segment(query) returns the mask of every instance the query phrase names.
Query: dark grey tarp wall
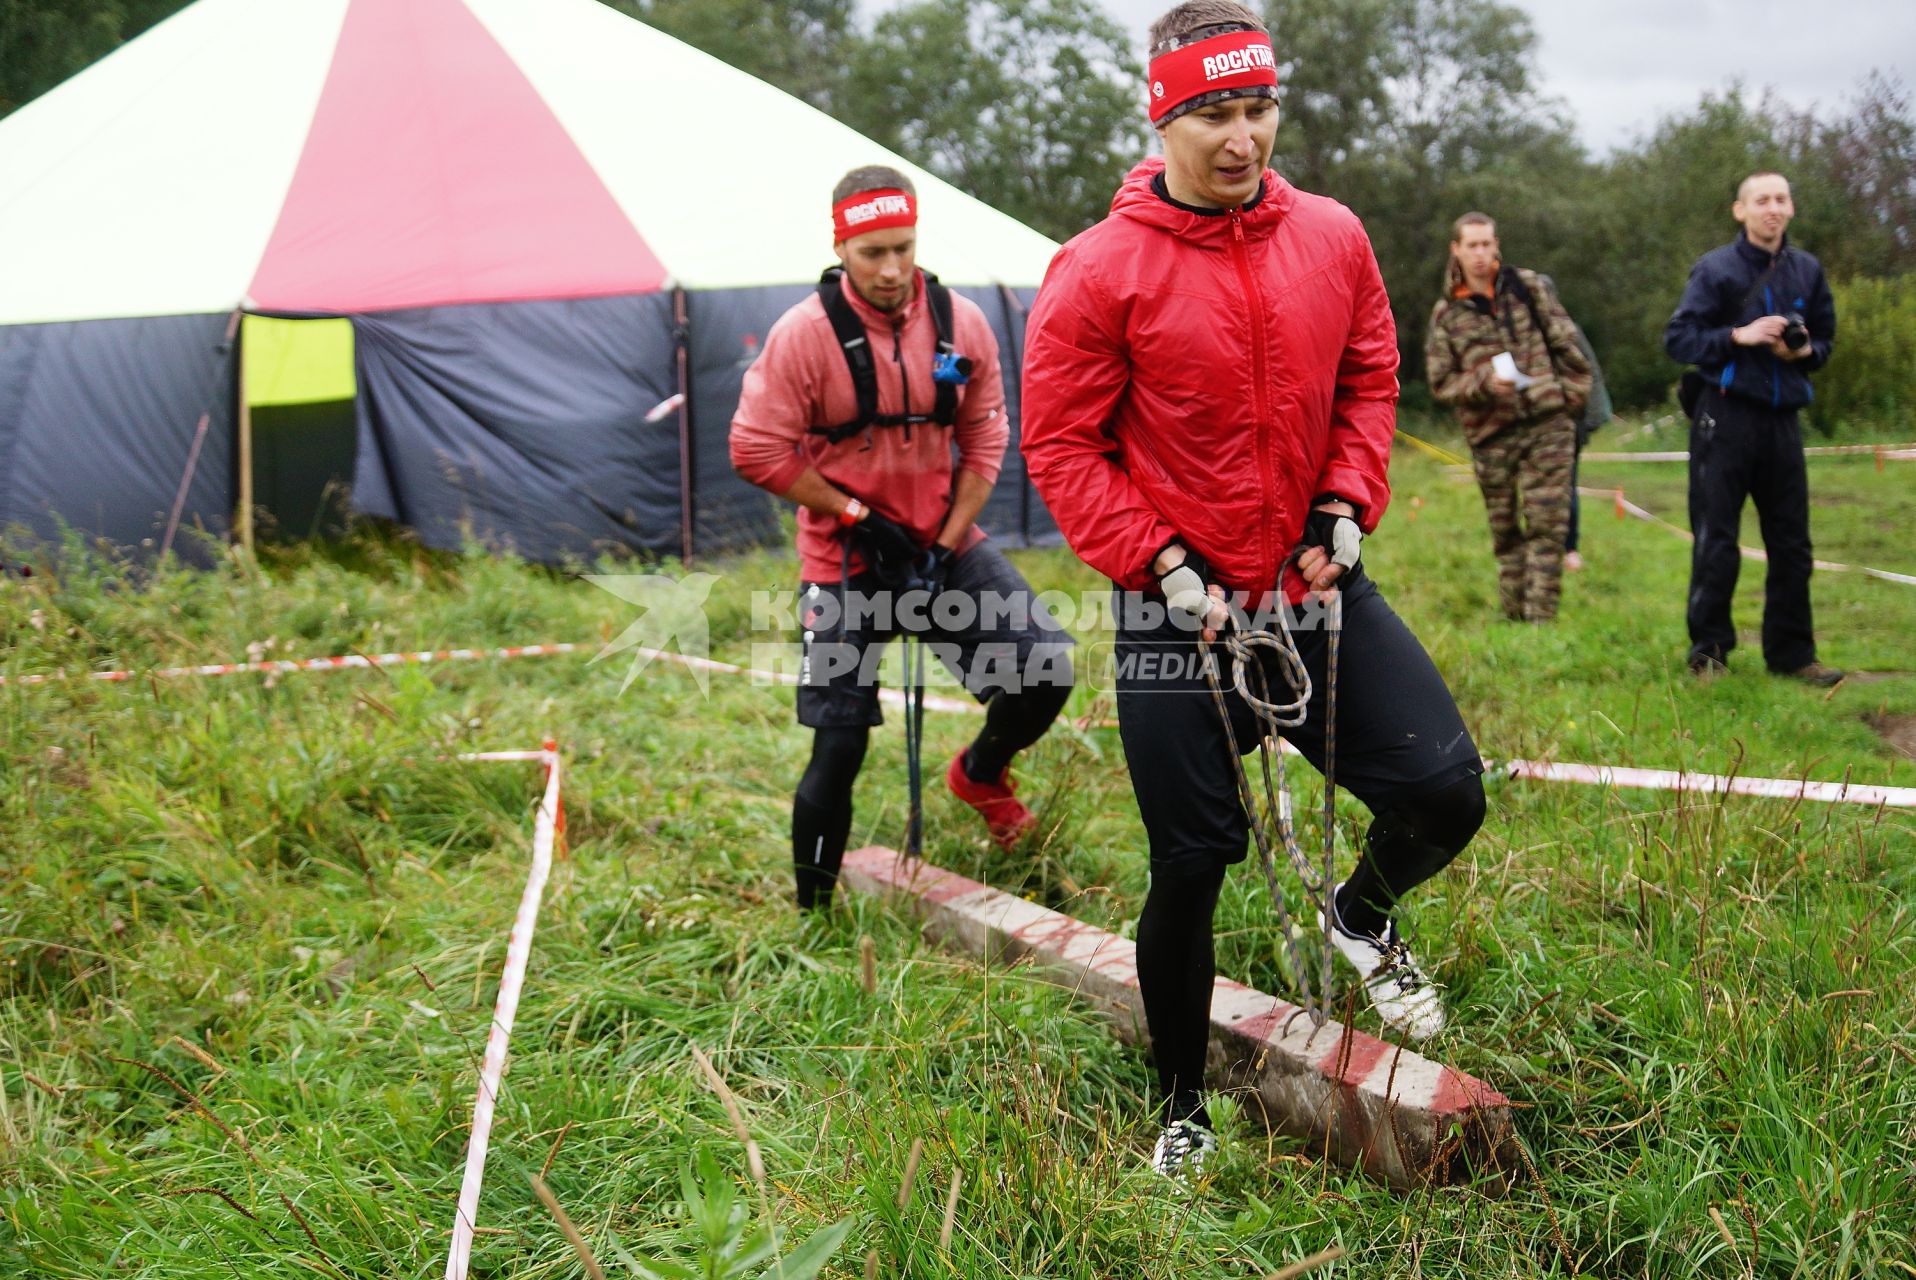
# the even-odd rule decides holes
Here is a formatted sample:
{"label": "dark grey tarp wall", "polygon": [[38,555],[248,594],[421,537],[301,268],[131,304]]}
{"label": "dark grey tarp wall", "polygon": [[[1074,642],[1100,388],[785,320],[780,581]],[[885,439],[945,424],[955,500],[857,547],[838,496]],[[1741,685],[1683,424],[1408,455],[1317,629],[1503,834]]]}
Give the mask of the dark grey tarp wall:
{"label": "dark grey tarp wall", "polygon": [[958,290],[979,304],[991,321],[999,342],[1001,368],[1010,428],[1010,439],[999,480],[978,522],[993,535],[1016,540],[1015,545],[1056,545],[1062,541],[1056,525],[1028,477],[1021,448],[1022,401],[1022,359],[1026,330],[1026,317],[1036,295],[1036,289],[1015,290],[1003,287],[990,291],[966,288]]}
{"label": "dark grey tarp wall", "polygon": [[[680,427],[676,412],[648,424],[645,415],[678,391],[678,345],[671,294],[581,300],[440,307],[353,317],[358,385],[352,499],[357,510],[412,526],[427,544],[455,548],[470,539],[546,562],[618,549],[675,555],[682,549]],[[0,521],[54,537],[60,522],[126,547],[159,542],[203,415],[209,420],[183,510],[182,527],[225,535],[234,505],[234,364],[225,315],[0,327]],[[745,372],[774,320],[807,293],[808,285],[691,293],[686,298],[695,555],[711,555],[777,539],[779,504],[732,472],[727,437]],[[982,525],[1009,545],[1056,540],[1055,527],[1028,482],[1017,447],[1024,312],[1031,295],[990,288],[960,290],[982,307],[997,333],[1013,439]],[[342,461],[305,438],[279,443],[263,419],[256,422],[256,495],[295,537],[314,525],[314,512],[275,499]],[[199,549],[183,536],[175,547],[189,557]]]}
{"label": "dark grey tarp wall", "polygon": [[[709,553],[765,541],[777,534],[777,502],[733,473],[729,460],[728,433],[745,375],[767,331],[783,312],[806,296],[812,286],[781,286],[688,294],[694,445],[694,477],[697,549]],[[997,336],[1012,434],[998,484],[979,521],[986,530],[1009,545],[1057,542],[1056,526],[1028,482],[1018,446],[1021,362],[1024,338],[1024,313],[1036,291],[965,287],[955,290],[980,305]]]}
{"label": "dark grey tarp wall", "polygon": [[675,351],[669,294],[565,301],[451,306],[354,316],[359,425],[353,503],[359,510],[410,525],[429,546],[457,546],[470,539],[546,562],[621,548],[676,554],[680,548],[679,440],[677,415],[647,424],[645,414],[676,391]]}
{"label": "dark grey tarp wall", "polygon": [[694,426],[692,487],[694,495],[696,550],[707,554],[771,541],[778,536],[780,502],[736,475],[729,460],[729,426],[738,403],[745,374],[773,323],[810,291],[810,286],[787,285],[687,293],[692,419]]}
{"label": "dark grey tarp wall", "polygon": [[61,524],[129,549],[158,546],[187,468],[202,415],[208,420],[186,495],[175,550],[189,560],[204,559],[204,544],[184,531],[226,534],[234,504],[233,443],[234,367],[226,315],[195,315],[0,327],[0,529],[20,525],[42,539],[58,539]]}

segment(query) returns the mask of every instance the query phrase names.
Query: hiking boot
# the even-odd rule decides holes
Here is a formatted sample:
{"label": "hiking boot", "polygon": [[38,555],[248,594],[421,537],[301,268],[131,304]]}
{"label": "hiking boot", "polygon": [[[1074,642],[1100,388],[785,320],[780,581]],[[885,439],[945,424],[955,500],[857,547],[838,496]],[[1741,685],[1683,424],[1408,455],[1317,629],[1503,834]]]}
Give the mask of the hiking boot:
{"label": "hiking boot", "polygon": [[[1348,931],[1339,917],[1326,926],[1321,910],[1318,916],[1319,928],[1325,928],[1336,951],[1358,972],[1363,988],[1384,1024],[1422,1041],[1444,1030],[1445,1014],[1436,984],[1422,974],[1408,948],[1399,937],[1394,922],[1388,924],[1383,939]],[[1341,884],[1331,891],[1331,911],[1336,918],[1336,893]]]}
{"label": "hiking boot", "polygon": [[1037,826],[1037,818],[1015,795],[1016,785],[1010,780],[1008,767],[992,782],[976,782],[964,770],[965,751],[961,750],[953,759],[947,771],[947,784],[955,796],[985,817],[992,838],[1002,849],[1009,851],[1027,834]]}
{"label": "hiking boot", "polygon": [[1690,674],[1705,682],[1727,674],[1729,670],[1727,662],[1723,657],[1707,652],[1695,652],[1690,655],[1687,661],[1687,667]]}
{"label": "hiking boot", "polygon": [[1217,1138],[1210,1131],[1188,1120],[1180,1120],[1167,1125],[1162,1129],[1151,1159],[1152,1167],[1161,1174],[1179,1183],[1190,1184],[1202,1175],[1204,1164],[1218,1148]]}
{"label": "hiking boot", "polygon": [[1818,687],[1829,688],[1841,683],[1846,677],[1846,672],[1825,665],[1817,661],[1813,661],[1793,670],[1774,673]]}

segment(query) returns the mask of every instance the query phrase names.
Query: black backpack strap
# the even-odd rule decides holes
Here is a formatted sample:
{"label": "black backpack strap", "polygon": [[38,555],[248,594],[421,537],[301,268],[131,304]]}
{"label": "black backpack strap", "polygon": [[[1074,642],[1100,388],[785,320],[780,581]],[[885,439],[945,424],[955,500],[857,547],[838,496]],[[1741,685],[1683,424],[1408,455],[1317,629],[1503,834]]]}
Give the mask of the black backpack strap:
{"label": "black backpack strap", "polygon": [[[937,356],[955,354],[953,305],[951,292],[930,271],[924,273],[927,301],[934,321]],[[958,405],[958,388],[955,383],[940,380],[935,382],[935,401],[932,420],[939,426],[950,427],[955,424]]]}
{"label": "black backpack strap", "polygon": [[[843,268],[835,267],[823,272],[816,290],[844,356],[854,386],[858,417],[835,426],[810,428],[811,433],[824,435],[833,445],[874,427],[902,427],[930,423],[949,428],[955,424],[959,398],[957,385],[935,379],[935,403],[932,415],[905,413],[879,414],[875,358],[862,320],[844,295]],[[927,300],[934,321],[937,356],[955,354],[952,294],[929,272],[924,272]]]}
{"label": "black backpack strap", "polygon": [[1549,338],[1548,331],[1541,319],[1533,293],[1515,267],[1506,268],[1506,287],[1511,294],[1525,305],[1532,317],[1535,328],[1549,350]]}
{"label": "black backpack strap", "polygon": [[835,267],[824,271],[817,286],[817,292],[847,364],[856,395],[857,417],[849,422],[826,428],[812,428],[815,432],[826,435],[830,443],[837,443],[873,425],[877,420],[877,385],[874,357],[862,321],[844,296],[842,285],[843,269]]}
{"label": "black backpack strap", "polygon": [[[1505,267],[1507,290],[1525,305],[1532,317],[1534,325],[1553,363],[1553,373],[1556,353],[1550,338],[1550,332],[1542,320],[1534,295],[1515,267]],[[1548,281],[1548,277],[1539,277],[1544,282],[1554,292],[1554,283]]]}

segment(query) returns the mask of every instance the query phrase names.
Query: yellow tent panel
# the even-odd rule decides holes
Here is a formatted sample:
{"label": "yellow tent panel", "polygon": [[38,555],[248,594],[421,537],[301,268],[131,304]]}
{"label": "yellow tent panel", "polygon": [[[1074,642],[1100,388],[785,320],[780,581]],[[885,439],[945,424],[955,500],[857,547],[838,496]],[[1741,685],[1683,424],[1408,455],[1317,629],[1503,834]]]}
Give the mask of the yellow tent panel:
{"label": "yellow tent panel", "polygon": [[352,399],[356,394],[351,323],[346,319],[289,320],[248,314],[243,318],[242,345],[246,398],[253,407],[316,403]]}

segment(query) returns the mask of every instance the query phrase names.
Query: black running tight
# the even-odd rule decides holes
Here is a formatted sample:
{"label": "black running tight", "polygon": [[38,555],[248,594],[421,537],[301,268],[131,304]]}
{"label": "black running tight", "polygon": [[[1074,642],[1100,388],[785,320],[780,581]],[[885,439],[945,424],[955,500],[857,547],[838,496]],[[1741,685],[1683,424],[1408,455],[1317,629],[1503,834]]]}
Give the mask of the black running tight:
{"label": "black running tight", "polygon": [[851,824],[853,786],[867,751],[869,728],[857,726],[815,729],[812,755],[798,786],[793,805],[792,838],[798,905],[805,909],[828,906],[838,876]]}
{"label": "black running tight", "polygon": [[[1229,855],[1222,851],[1216,859],[1190,858],[1155,868],[1136,932],[1138,973],[1162,1099],[1162,1121],[1190,1119],[1207,1124],[1200,1099],[1209,1040],[1210,999],[1215,977],[1213,918]],[[1381,935],[1402,895],[1442,871],[1466,845],[1485,819],[1485,801],[1480,777],[1471,775],[1425,795],[1407,798],[1377,814],[1365,839],[1365,852],[1338,900],[1339,914],[1348,929]]]}

